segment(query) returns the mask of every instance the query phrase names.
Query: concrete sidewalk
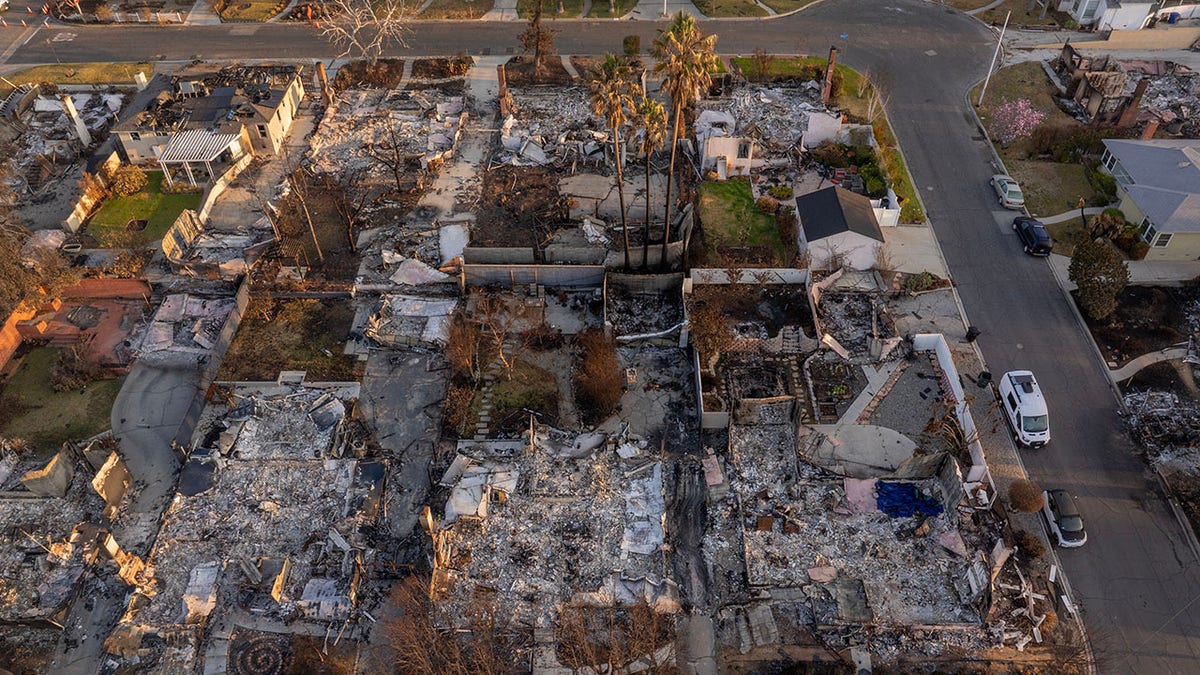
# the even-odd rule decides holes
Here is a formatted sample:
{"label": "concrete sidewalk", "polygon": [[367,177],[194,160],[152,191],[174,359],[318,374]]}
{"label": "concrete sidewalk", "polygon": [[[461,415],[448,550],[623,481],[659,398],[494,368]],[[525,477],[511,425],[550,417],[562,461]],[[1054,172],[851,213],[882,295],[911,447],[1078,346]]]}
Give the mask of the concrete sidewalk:
{"label": "concrete sidewalk", "polygon": [[891,259],[891,267],[894,271],[915,274],[927,271],[942,278],[949,278],[949,273],[940,254],[937,241],[932,228],[924,225],[899,225],[901,226],[881,228],[884,237],[886,250]]}
{"label": "concrete sidewalk", "polygon": [[[1130,274],[1130,285],[1179,285],[1200,276],[1200,261],[1126,261]],[[1049,262],[1056,277],[1064,290],[1073,291],[1076,287],[1069,279],[1070,257],[1052,253],[1049,257]]]}

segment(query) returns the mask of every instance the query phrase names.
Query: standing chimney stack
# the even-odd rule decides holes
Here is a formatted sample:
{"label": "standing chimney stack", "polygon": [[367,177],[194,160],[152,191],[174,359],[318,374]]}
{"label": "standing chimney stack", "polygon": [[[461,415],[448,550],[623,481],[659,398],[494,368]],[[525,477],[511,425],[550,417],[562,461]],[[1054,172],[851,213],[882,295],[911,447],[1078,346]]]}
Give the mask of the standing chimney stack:
{"label": "standing chimney stack", "polygon": [[825,105],[829,104],[831,96],[832,81],[836,63],[836,58],[837,50],[836,46],[831,46],[828,59],[821,95],[821,102]]}
{"label": "standing chimney stack", "polygon": [[77,135],[83,147],[89,147],[92,142],[92,138],[87,128],[85,123],[79,114],[71,98],[68,94],[61,94],[61,101],[64,111],[72,122]]}

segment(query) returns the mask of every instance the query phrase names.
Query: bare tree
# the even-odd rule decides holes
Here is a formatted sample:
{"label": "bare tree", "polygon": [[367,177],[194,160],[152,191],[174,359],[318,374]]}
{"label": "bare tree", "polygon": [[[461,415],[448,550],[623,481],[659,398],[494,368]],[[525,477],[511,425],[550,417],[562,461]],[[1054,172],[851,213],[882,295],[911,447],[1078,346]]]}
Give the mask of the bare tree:
{"label": "bare tree", "polygon": [[531,320],[529,306],[517,299],[510,301],[499,295],[479,295],[476,307],[476,317],[481,325],[483,334],[492,344],[508,379],[511,379],[517,360],[518,352],[522,346],[522,341],[516,338],[518,333],[536,321]]}
{"label": "bare tree", "polygon": [[345,226],[348,243],[351,252],[357,253],[356,237],[361,215],[368,203],[371,193],[368,189],[353,189],[362,184],[362,176],[365,171],[361,169],[356,169],[348,172],[347,176],[340,181],[330,175],[326,175],[324,187],[326,193],[331,195],[335,209],[341,217]]}
{"label": "bare tree", "polygon": [[874,73],[870,80],[870,89],[868,95],[866,115],[869,122],[874,122],[879,115],[883,114],[892,97],[893,84],[890,72],[884,68]]}
{"label": "bare tree", "polygon": [[339,58],[349,57],[362,59],[374,66],[388,47],[407,47],[405,37],[410,30],[409,23],[412,13],[403,0],[328,0],[325,6],[330,10],[332,16],[323,24],[322,36],[340,50]]}
{"label": "bare tree", "polygon": [[533,13],[527,28],[518,38],[523,50],[527,53],[534,53],[534,73],[540,72],[543,64],[543,57],[555,54],[554,37],[557,31],[542,26],[542,20],[544,0],[534,0]]}
{"label": "bare tree", "polygon": [[406,150],[401,135],[394,124],[386,124],[387,136],[379,142],[368,142],[365,146],[365,150],[370,158],[388,170],[394,178],[397,194],[401,195],[406,191],[404,187],[404,179],[415,172],[418,176],[418,189],[423,187],[420,182],[421,171],[419,161],[422,154],[413,153]]}

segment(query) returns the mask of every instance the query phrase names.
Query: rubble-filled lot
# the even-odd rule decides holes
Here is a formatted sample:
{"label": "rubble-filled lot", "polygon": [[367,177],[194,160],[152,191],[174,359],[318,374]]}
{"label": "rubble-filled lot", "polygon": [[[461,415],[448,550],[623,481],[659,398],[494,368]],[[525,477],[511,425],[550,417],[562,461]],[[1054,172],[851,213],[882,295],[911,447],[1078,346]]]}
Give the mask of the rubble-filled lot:
{"label": "rubble-filled lot", "polygon": [[332,302],[309,298],[274,300],[267,298],[252,298],[236,334],[223,360],[218,379],[233,381],[272,381],[282,370],[306,370],[309,381],[347,381],[356,379],[354,359],[343,353],[343,347],[349,332],[355,308],[343,299]]}
{"label": "rubble-filled lot", "polygon": [[664,502],[660,461],[637,438],[610,438],[603,434],[570,435],[539,425],[532,444],[524,442],[465,444],[440,482],[450,491],[435,535],[435,593],[465,609],[481,587],[493,590],[499,605],[526,626],[549,626],[555,617],[557,605],[575,599],[602,603],[646,601],[664,611],[675,611],[674,586],[665,577],[662,554]]}
{"label": "rubble-filled lot", "polygon": [[[143,631],[164,636],[181,629],[192,636],[214,615],[247,612],[277,620],[344,621],[354,609],[360,567],[369,563],[374,550],[366,532],[378,517],[387,466],[370,457],[345,420],[346,407],[357,393],[357,385],[336,389],[273,385],[259,388],[240,388],[229,392],[228,403],[207,407],[196,431],[197,447],[184,470],[181,486],[164,517],[163,527],[148,560],[154,581],[139,588],[122,621],[123,633]],[[152,649],[154,642],[139,637],[142,649]]]}
{"label": "rubble-filled lot", "polygon": [[471,237],[471,245],[475,247],[505,247],[540,248],[554,230],[566,223],[569,217],[569,202],[559,194],[557,174],[549,167],[510,167],[504,166],[485,171],[482,178],[482,195]]}
{"label": "rubble-filled lot", "polygon": [[0,619],[18,624],[35,623],[47,619],[62,620],[58,614],[73,598],[77,587],[98,552],[96,538],[103,529],[94,524],[104,509],[104,502],[92,487],[88,478],[90,472],[83,463],[74,463],[61,455],[54,461],[68,465],[59,468],[75,475],[67,480],[64,496],[42,496],[28,491],[19,480],[29,471],[39,470],[47,464],[44,457],[28,456],[21,460],[5,443],[0,465],[0,489],[6,493],[0,500],[0,530],[4,535],[4,545],[0,547],[0,597],[3,601]]}
{"label": "rubble-filled lot", "polygon": [[1120,365],[1137,356],[1186,343],[1189,336],[1200,330],[1200,286],[1188,285],[1179,287],[1145,286],[1127,286],[1118,296],[1118,304],[1112,315],[1103,320],[1094,320],[1083,314],[1093,338],[1108,362]]}

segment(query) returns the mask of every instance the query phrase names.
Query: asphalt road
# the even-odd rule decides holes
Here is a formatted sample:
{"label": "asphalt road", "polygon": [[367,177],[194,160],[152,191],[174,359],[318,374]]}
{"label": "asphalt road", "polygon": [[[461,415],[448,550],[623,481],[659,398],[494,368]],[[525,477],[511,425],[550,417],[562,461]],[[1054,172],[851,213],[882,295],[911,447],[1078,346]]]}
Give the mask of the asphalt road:
{"label": "asphalt road", "polygon": [[[993,172],[991,151],[977,130],[964,94],[984,74],[994,45],[991,34],[976,21],[939,5],[911,0],[867,4],[845,0],[829,0],[799,15],[772,21],[704,21],[704,29],[719,34],[719,51],[744,54],[759,46],[766,51],[820,53],[837,44],[843,63],[881,73],[894,84],[888,110],[971,321],[983,331],[980,344],[993,372],[1025,367],[1037,373],[1049,402],[1054,439],[1046,449],[1024,454],[1031,475],[1045,486],[1065,487],[1078,495],[1090,532],[1086,547],[1062,552],[1103,672],[1191,673],[1200,661],[1200,571],[1147,468],[1129,440],[1102,366],[1045,262],[1023,256],[1008,225],[1013,214],[998,209],[986,181]],[[309,28],[297,25],[234,25],[209,27],[51,28],[34,36],[8,59],[11,64],[69,61],[297,58],[331,57],[334,52]],[[462,51],[474,54],[510,54],[522,25],[421,23],[399,55],[434,55]],[[655,23],[606,22],[560,22],[557,46],[563,53],[590,54],[619,50],[623,35],[640,34],[645,45],[655,32]]]}

